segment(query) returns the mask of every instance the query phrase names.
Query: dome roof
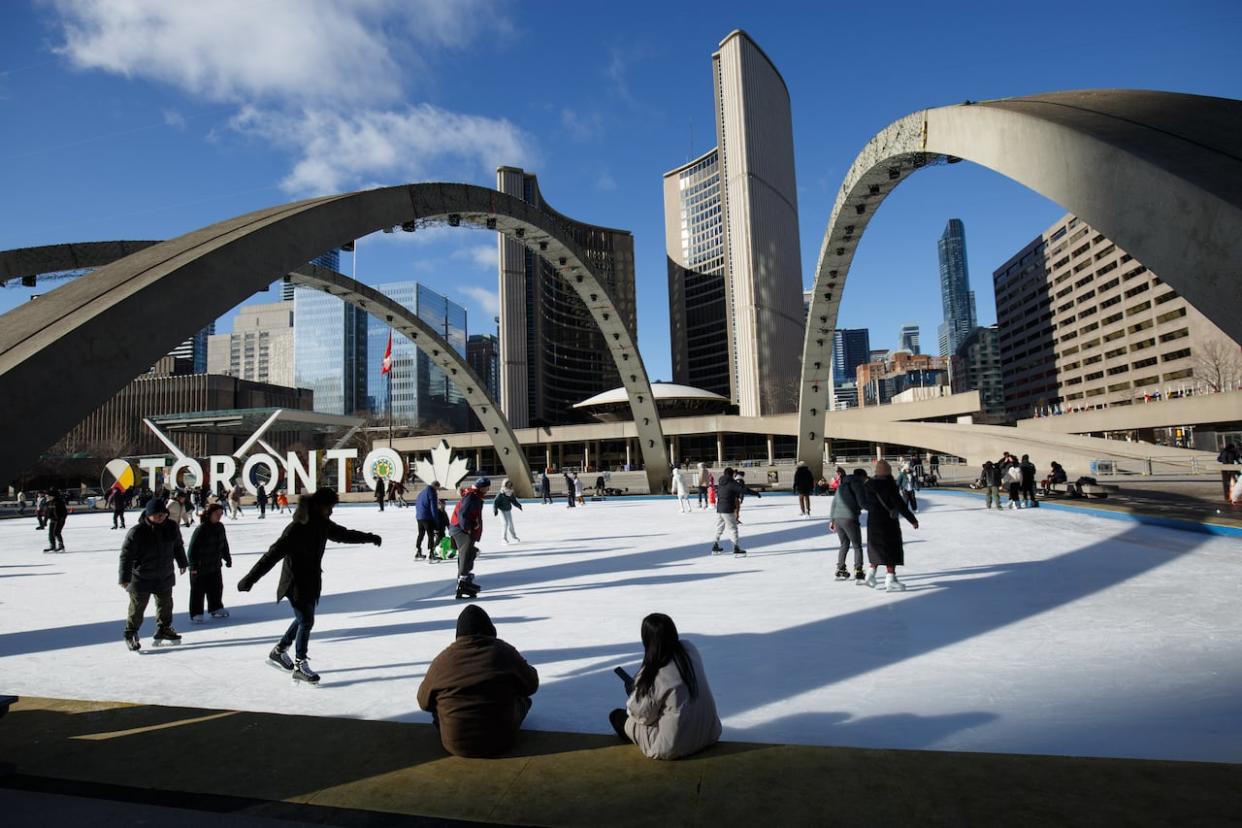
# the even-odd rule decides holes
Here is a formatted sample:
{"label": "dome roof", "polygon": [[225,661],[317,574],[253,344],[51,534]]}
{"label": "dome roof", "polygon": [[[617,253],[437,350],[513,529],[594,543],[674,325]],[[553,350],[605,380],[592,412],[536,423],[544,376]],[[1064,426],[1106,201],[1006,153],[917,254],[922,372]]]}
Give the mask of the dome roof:
{"label": "dome roof", "polygon": [[[651,385],[653,396],[657,403],[672,400],[716,401],[729,404],[728,398],[704,389],[674,383],[656,382]],[[628,403],[628,394],[623,386],[596,395],[573,406],[575,408],[582,408],[623,403]]]}

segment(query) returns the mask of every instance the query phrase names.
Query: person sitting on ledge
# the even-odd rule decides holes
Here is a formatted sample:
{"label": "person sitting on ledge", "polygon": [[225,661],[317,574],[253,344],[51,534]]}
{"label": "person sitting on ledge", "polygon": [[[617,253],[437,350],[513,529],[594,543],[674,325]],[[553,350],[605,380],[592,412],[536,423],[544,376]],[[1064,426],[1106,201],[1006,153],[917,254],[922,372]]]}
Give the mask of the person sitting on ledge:
{"label": "person sitting on ledge", "polygon": [[515,648],[499,638],[489,615],[478,605],[468,605],[459,616],[456,629],[456,640],[433,660],[417,693],[419,707],[431,713],[445,750],[457,756],[481,758],[497,756],[512,747],[522,723],[532,705],[531,697],[539,687],[538,673]]}
{"label": "person sitting on ledge", "polygon": [[653,612],[642,621],[641,632],[644,654],[643,663],[634,681],[625,709],[613,709],[608,718],[619,738],[636,743],[645,756],[655,759],[675,759],[693,754],[719,741],[722,728],[700,655],[694,645],[679,638],[675,624],[669,616]]}

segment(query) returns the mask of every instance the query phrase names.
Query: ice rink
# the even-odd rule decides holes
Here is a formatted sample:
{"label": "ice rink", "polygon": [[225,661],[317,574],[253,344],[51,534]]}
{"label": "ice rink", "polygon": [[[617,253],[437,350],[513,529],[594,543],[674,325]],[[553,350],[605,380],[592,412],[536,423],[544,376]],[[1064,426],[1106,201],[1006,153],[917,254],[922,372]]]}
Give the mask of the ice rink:
{"label": "ice rink", "polygon": [[[607,711],[625,701],[613,667],[639,665],[639,624],[646,612],[665,611],[700,649],[729,740],[836,745],[1242,762],[1242,637],[1238,630],[1242,545],[1239,541],[1050,509],[987,513],[973,496],[922,494],[919,531],[905,527],[908,592],[889,594],[834,580],[836,541],[825,532],[830,498],[814,498],[815,518],[800,518],[794,497],[775,495],[745,502],[742,531],[749,557],[709,556],[714,513],[678,514],[675,500],[617,500],[574,509],[530,503],[514,516],[523,542],[504,546],[489,504],[477,572],[484,605],[500,632],[539,669],[542,683],[526,726],[533,729],[608,733]],[[127,598],[116,582],[121,536],[105,514],[69,517],[65,554],[42,554],[46,534],[34,531],[34,519],[0,521],[0,693],[428,722],[414,697],[429,661],[450,641],[462,602],[454,599],[455,564],[415,562],[413,508],[378,513],[373,506],[342,506],[334,516],[339,524],[382,534],[383,548],[329,546],[324,563],[324,590],[309,653],[323,685],[304,688],[265,664],[266,655],[291,618],[288,605],[274,603],[278,569],[244,595],[235,584],[285,525],[287,515],[226,521],[235,563],[224,575],[230,619],[195,627],[187,618],[188,576],[177,583],[175,626],[185,637],[180,647],[152,649],[153,605],[142,631],[143,653],[128,653],[121,639]]]}

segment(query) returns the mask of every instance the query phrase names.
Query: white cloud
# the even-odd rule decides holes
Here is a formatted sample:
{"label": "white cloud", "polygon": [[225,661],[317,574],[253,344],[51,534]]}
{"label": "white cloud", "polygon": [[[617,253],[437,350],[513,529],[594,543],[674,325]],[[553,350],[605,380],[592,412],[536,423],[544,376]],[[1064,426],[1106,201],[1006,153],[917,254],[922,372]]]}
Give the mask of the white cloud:
{"label": "white cloud", "polygon": [[595,139],[601,136],[603,131],[602,116],[598,113],[591,113],[587,115],[582,115],[569,108],[563,108],[561,114],[562,125],[569,136],[573,139],[579,141],[586,141]]}
{"label": "white cloud", "polygon": [[164,110],[162,114],[165,125],[177,129],[184,129],[187,124],[186,118],[179,112],[175,110]]}
{"label": "white cloud", "polygon": [[455,259],[468,259],[481,268],[495,270],[498,266],[498,247],[496,243],[475,245],[457,250],[452,254]]}
{"label": "white cloud", "polygon": [[499,311],[499,299],[497,291],[475,286],[459,287],[459,293],[468,297],[490,317],[495,317]]}

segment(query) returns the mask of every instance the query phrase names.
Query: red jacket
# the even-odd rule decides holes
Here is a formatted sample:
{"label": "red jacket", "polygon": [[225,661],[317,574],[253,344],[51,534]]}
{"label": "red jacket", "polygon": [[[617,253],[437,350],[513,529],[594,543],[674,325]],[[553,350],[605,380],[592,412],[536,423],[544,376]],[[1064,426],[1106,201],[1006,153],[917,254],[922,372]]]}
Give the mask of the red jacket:
{"label": "red jacket", "polygon": [[449,534],[468,533],[476,541],[481,539],[483,524],[482,516],[484,500],[475,487],[463,489],[463,495],[456,505],[450,520]]}

